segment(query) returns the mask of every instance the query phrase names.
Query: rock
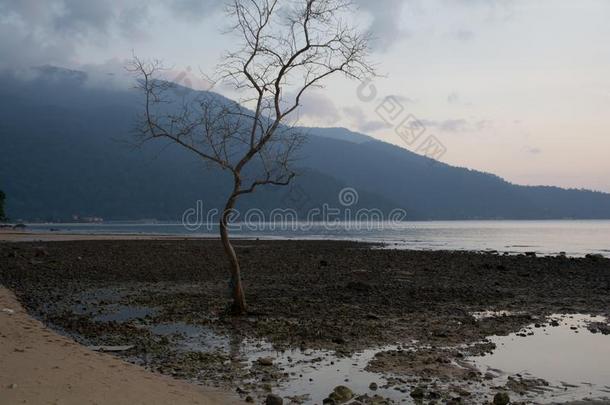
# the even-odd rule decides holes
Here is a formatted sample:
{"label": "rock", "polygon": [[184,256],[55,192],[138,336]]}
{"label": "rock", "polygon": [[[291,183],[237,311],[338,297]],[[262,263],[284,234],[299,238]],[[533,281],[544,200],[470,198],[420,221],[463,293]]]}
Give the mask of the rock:
{"label": "rock", "polygon": [[500,392],[495,394],[493,401],[493,405],[506,405],[510,403],[510,399],[508,394],[504,392]]}
{"label": "rock", "polygon": [[262,366],[272,366],[273,364],[273,359],[270,357],[260,357],[262,358],[258,358],[257,363]]}
{"label": "rock", "polygon": [[525,252],[525,255],[528,257],[536,257],[536,252]]}
{"label": "rock", "polygon": [[420,399],[424,397],[425,396],[425,392],[423,388],[421,387],[417,387],[410,391],[410,396],[415,399]]}
{"label": "rock", "polygon": [[254,403],[254,398],[252,396],[248,396],[245,398],[245,402],[252,403]]}
{"label": "rock", "polygon": [[282,405],[283,403],[283,399],[277,395],[273,394],[269,394],[266,398],[265,403],[265,405]]}
{"label": "rock", "polygon": [[588,254],[584,257],[587,259],[594,260],[596,261],[599,260],[604,259],[604,256],[600,254]]}
{"label": "rock", "polygon": [[378,385],[374,382],[371,382],[369,386],[369,389],[374,391],[378,389]]}
{"label": "rock", "polygon": [[329,396],[328,399],[332,401],[331,403],[341,404],[350,400],[354,397],[353,393],[348,387],[344,386],[337,386]]}
{"label": "rock", "polygon": [[346,289],[347,289],[358,292],[369,292],[372,288],[372,286],[366,283],[358,281],[351,281],[346,284]]}
{"label": "rock", "polygon": [[37,257],[45,257],[49,255],[48,251],[43,247],[36,247],[34,253],[36,258]]}
{"label": "rock", "polygon": [[319,267],[324,267],[328,266],[328,262],[325,260],[320,260],[319,265],[321,266]]}
{"label": "rock", "polygon": [[551,320],[550,325],[553,327],[557,327],[559,326],[559,322],[556,320]]}
{"label": "rock", "polygon": [[566,253],[565,251],[561,251],[558,256],[564,258],[565,258],[567,254]]}
{"label": "rock", "polygon": [[336,337],[332,339],[332,342],[336,344],[343,345],[347,343],[347,341],[342,337]]}
{"label": "rock", "polygon": [[14,383],[12,384],[11,384],[7,387],[10,389],[15,389],[19,386],[18,385]]}

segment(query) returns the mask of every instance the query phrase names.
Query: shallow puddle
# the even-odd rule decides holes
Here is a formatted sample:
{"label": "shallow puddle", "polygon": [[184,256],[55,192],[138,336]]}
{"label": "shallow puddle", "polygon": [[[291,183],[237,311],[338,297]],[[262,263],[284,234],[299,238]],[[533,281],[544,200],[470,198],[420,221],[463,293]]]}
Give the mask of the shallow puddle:
{"label": "shallow puddle", "polygon": [[[347,386],[357,395],[368,394],[372,396],[376,394],[399,401],[409,395],[391,388],[383,388],[387,381],[381,374],[370,372],[364,370],[372,358],[381,351],[396,350],[399,346],[388,346],[377,349],[366,350],[349,357],[338,357],[334,351],[289,349],[284,351],[278,351],[268,342],[250,339],[236,341],[227,336],[222,336],[203,326],[180,323],[167,323],[151,326],[150,330],[155,334],[170,337],[178,349],[205,352],[222,351],[245,362],[248,368],[254,367],[260,358],[271,358],[275,366],[288,376],[288,381],[281,382],[278,387],[273,387],[273,392],[285,398],[298,398],[302,404],[320,404],[333,390],[336,386],[343,385]],[[374,382],[379,388],[373,391],[368,387]]]}
{"label": "shallow puddle", "polygon": [[[365,350],[350,357],[337,357],[334,352],[317,350],[290,350],[283,352],[276,352],[270,347],[266,350],[258,350],[247,353],[250,361],[254,361],[258,358],[268,356],[273,357],[276,363],[282,370],[290,375],[290,380],[280,385],[276,393],[286,398],[299,397],[304,399],[303,403],[310,404],[320,404],[338,385],[344,385],[348,387],[357,395],[368,394],[372,396],[376,394],[399,402],[409,395],[391,388],[381,388],[388,382],[382,374],[364,371],[369,362],[378,352],[388,350],[396,350],[397,346],[389,346],[378,349]],[[370,383],[375,383],[379,387],[376,391],[369,389]]]}
{"label": "shallow puddle", "polygon": [[104,322],[109,322],[113,321],[118,322],[125,322],[154,316],[157,312],[154,308],[137,306],[133,306],[114,304],[105,306],[103,312],[93,317],[93,321]]}
{"label": "shallow puddle", "polygon": [[150,328],[151,332],[160,336],[173,337],[173,340],[179,349],[191,351],[212,352],[217,350],[230,353],[232,346],[229,338],[224,336],[220,336],[207,327],[198,325],[188,324],[181,322],[169,323],[156,324]]}
{"label": "shallow puddle", "polygon": [[[466,360],[487,376],[484,382],[464,381],[426,381],[432,390],[443,386],[442,392],[460,392],[459,388],[466,388],[470,393],[469,400],[473,403],[491,399],[501,387],[509,387],[511,399],[531,403],[550,403],[588,398],[599,399],[610,399],[610,337],[593,328],[597,334],[586,328],[592,323],[603,323],[607,320],[601,316],[571,315],[556,315],[507,336],[495,336],[488,339],[497,346],[491,354],[470,357]],[[381,396],[399,403],[414,403],[408,392],[421,382],[417,377],[394,376],[388,373],[369,372],[365,370],[370,361],[380,352],[398,350],[400,346],[390,346],[368,349],[348,357],[342,357],[333,351],[293,349],[278,351],[269,343],[261,340],[245,339],[219,334],[206,326],[175,322],[144,326],[154,334],[169,338],[175,348],[183,351],[222,352],[243,363],[248,368],[260,367],[256,361],[261,358],[272,358],[273,365],[287,377],[273,386],[273,392],[289,400],[293,398],[300,404],[320,404],[339,385],[346,385],[357,395]],[[112,321],[123,322],[154,316],[155,308],[121,305],[115,302],[105,305],[102,311],[93,315],[93,319],[103,322]],[[472,314],[477,319],[515,315],[508,311],[485,311]],[[403,350],[417,350],[418,342],[411,342]],[[371,382],[378,388],[370,389]]]}
{"label": "shallow puddle", "polygon": [[[604,322],[606,318],[583,315],[556,315],[539,327],[531,326],[521,331],[505,336],[490,337],[490,339],[497,347],[492,354],[481,357],[474,357],[469,360],[484,373],[488,372],[497,376],[494,380],[503,385],[508,380],[508,376],[520,375],[525,378],[540,378],[550,382],[549,386],[536,393],[530,393],[537,401],[544,402],[582,398],[610,399],[610,336],[592,332],[587,329],[587,325],[592,322]],[[550,326],[554,319],[556,326]]]}

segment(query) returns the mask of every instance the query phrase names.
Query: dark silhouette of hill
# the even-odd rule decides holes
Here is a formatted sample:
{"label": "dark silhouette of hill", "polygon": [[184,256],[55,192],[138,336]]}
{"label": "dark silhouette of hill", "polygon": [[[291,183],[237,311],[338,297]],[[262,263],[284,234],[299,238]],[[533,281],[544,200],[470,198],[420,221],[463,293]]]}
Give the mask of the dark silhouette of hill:
{"label": "dark silhouette of hill", "polygon": [[[86,73],[48,67],[39,68],[37,77],[23,80],[6,72],[0,76],[0,188],[6,192],[6,214],[13,218],[52,220],[66,220],[74,214],[112,219],[133,219],[152,218],[174,220],[202,199],[206,208],[220,207],[228,191],[226,174],[209,169],[193,156],[174,145],[158,142],[134,148],[133,127],[142,102],[133,91],[89,86]],[[409,219],[496,219],[610,218],[610,194],[581,190],[567,190],[554,187],[531,187],[511,184],[494,175],[436,162],[406,150],[342,128],[309,128],[307,142],[299,154],[300,175],[292,186],[287,188],[268,188],[244,198],[239,209],[258,208],[266,212],[277,207],[293,207],[303,214],[307,209],[323,205],[339,206],[337,196],[342,187],[354,187],[361,197],[353,208],[377,208],[386,213],[395,208],[406,208]]]}

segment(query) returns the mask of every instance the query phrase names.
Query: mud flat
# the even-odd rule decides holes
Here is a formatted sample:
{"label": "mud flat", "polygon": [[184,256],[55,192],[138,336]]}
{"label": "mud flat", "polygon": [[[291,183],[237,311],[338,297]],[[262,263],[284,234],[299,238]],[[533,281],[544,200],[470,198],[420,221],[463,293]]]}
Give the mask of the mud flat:
{"label": "mud flat", "polygon": [[128,361],[170,376],[233,390],[245,401],[260,403],[282,397],[285,403],[339,403],[356,400],[360,403],[504,403],[507,397],[514,403],[606,403],[610,397],[610,380],[605,380],[610,362],[610,325],[610,260],[598,257],[577,259],[561,257],[504,256],[495,253],[433,252],[380,249],[374,245],[346,242],[314,241],[237,241],[237,250],[242,262],[251,315],[237,319],[226,315],[228,269],[218,240],[80,240],[59,242],[7,243],[0,245],[0,282],[14,291],[30,312],[48,325],[88,346],[115,348],[114,354]]}

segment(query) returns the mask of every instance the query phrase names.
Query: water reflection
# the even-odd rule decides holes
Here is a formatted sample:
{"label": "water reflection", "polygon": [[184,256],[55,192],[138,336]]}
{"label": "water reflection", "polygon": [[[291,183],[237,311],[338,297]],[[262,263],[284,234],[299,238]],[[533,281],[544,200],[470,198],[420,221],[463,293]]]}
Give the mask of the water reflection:
{"label": "water reflection", "polygon": [[491,355],[471,358],[472,363],[484,373],[499,374],[497,378],[505,383],[510,375],[519,375],[528,378],[541,378],[549,382],[551,389],[548,394],[543,395],[539,392],[532,393],[541,401],[546,397],[548,403],[553,400],[589,397],[604,399],[610,398],[610,336],[590,332],[586,327],[593,322],[606,322],[605,318],[600,316],[574,315],[557,315],[544,325],[532,325],[525,330],[505,336],[498,336],[489,338],[497,347]]}

